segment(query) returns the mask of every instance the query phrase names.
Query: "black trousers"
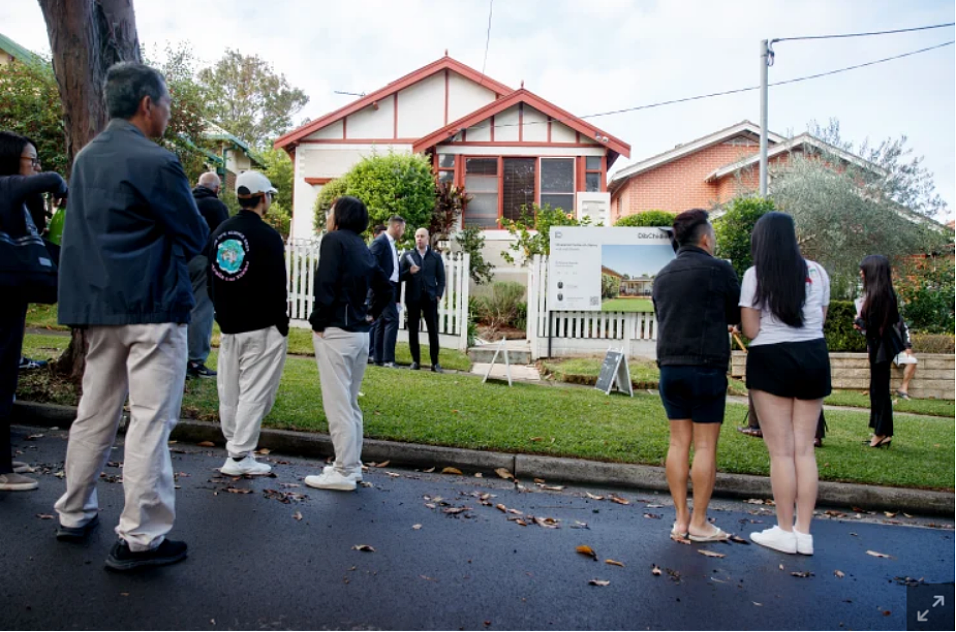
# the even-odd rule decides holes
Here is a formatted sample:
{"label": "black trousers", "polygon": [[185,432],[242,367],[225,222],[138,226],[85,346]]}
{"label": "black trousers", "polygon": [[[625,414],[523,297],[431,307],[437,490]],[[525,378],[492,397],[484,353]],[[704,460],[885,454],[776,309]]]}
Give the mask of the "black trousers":
{"label": "black trousers", "polygon": [[399,315],[396,302],[398,295],[398,284],[393,283],[393,298],[374,324],[374,346],[372,350],[373,359],[376,364],[389,363],[394,363],[399,323]]}
{"label": "black trousers", "polygon": [[17,383],[24,331],[27,304],[17,299],[5,296],[0,307],[0,474],[12,473],[12,450],[10,432],[10,420]]}
{"label": "black trousers", "polygon": [[428,334],[430,359],[433,366],[438,364],[439,356],[438,313],[438,304],[437,300],[426,298],[420,302],[410,302],[406,304],[408,315],[408,333],[410,350],[413,362],[420,364],[420,350],[419,335],[420,323],[423,315]]}
{"label": "black trousers", "polygon": [[894,432],[893,423],[893,409],[890,389],[891,373],[891,362],[871,363],[870,389],[869,390],[871,407],[869,427],[873,429],[874,435],[892,437]]}

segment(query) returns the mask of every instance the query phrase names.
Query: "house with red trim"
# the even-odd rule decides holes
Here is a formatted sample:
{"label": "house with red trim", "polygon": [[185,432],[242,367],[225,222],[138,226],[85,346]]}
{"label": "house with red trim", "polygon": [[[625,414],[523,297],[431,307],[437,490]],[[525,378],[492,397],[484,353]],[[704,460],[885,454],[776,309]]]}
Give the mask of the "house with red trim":
{"label": "house with red trim", "polygon": [[313,237],[313,205],[323,185],[345,173],[364,156],[392,151],[423,153],[431,157],[437,179],[461,185],[472,198],[463,213],[463,223],[485,229],[486,244],[510,239],[498,220],[519,218],[522,205],[546,204],[576,213],[581,199],[604,197],[609,205],[605,174],[620,156],[630,157],[630,145],[566,111],[521,86],[517,91],[449,57],[445,56],[337,110],[308,123],[280,137],[274,145],[288,152],[294,163],[294,200],[292,238]]}

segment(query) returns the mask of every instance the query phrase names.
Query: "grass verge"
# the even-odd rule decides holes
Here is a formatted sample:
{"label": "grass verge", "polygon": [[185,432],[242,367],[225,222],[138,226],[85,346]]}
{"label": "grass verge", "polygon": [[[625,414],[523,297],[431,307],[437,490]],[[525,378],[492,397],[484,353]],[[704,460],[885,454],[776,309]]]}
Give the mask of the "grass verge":
{"label": "grass verge", "polygon": [[[548,359],[539,361],[539,369],[543,375],[550,375],[556,380],[571,383],[590,385],[595,385],[603,362],[603,357],[580,357],[582,358]],[[659,382],[659,370],[655,362],[648,360],[642,360],[630,359],[628,363],[634,388],[657,390]],[[741,380],[728,379],[728,394],[746,396],[747,392],[746,388]]]}

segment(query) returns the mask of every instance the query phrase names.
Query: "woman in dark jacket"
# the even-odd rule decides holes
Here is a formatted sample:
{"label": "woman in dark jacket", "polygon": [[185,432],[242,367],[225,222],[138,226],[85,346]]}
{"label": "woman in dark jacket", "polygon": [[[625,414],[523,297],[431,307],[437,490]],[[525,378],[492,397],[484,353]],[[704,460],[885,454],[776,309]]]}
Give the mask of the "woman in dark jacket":
{"label": "woman in dark jacket", "polygon": [[[373,317],[378,317],[391,299],[392,291],[388,279],[376,263],[361,235],[368,227],[368,212],[364,203],[353,197],[337,198],[329,212],[328,233],[322,238],[314,292],[314,309],[309,319],[313,330],[313,340],[320,377],[324,408],[335,453],[335,461],[319,475],[306,477],[305,482],[310,487],[351,492],[362,478],[360,459],[363,435],[363,415],[358,403],[358,395],[368,360],[370,327]],[[370,289],[372,298],[371,307],[366,307]]]}
{"label": "woman in dark jacket", "polygon": [[869,426],[874,431],[868,446],[875,448],[889,447],[894,433],[892,401],[890,392],[891,364],[896,355],[905,351],[908,335],[899,313],[897,297],[893,288],[891,267],[887,258],[881,255],[871,255],[864,258],[859,266],[863,284],[864,298],[860,313],[860,318],[855,324],[856,328],[865,331],[871,372],[870,383],[870,393],[871,409]]}
{"label": "woman in dark jacket", "polygon": [[[40,173],[36,145],[29,138],[3,130],[0,134],[0,238],[13,247],[13,240],[28,236],[40,237],[30,210],[42,204],[41,194],[48,192],[62,198],[66,193],[66,184],[61,176],[52,172]],[[0,302],[0,491],[26,491],[38,488],[37,481],[22,474],[32,471],[26,463],[12,461],[9,424],[18,377],[27,303],[12,287],[2,286],[7,276],[17,272],[4,269],[0,275],[0,291],[2,295]]]}

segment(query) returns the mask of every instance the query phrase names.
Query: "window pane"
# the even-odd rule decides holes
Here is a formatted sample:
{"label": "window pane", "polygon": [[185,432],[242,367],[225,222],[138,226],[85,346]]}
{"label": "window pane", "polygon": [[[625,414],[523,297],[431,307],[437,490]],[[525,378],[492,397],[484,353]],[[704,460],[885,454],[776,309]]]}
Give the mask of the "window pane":
{"label": "window pane", "polygon": [[566,213],[574,213],[574,194],[541,194],[541,205],[550,204],[553,209],[561,208]]}
{"label": "window pane", "polygon": [[450,169],[454,168],[455,164],[455,154],[439,154],[439,168],[446,168]]}
{"label": "window pane", "polygon": [[468,158],[466,161],[466,174],[483,175],[497,175],[497,170],[498,158]]}
{"label": "window pane", "polygon": [[469,193],[472,197],[467,204],[464,214],[464,225],[469,226],[477,226],[481,228],[498,228],[497,220],[498,218],[498,193],[485,193],[477,194],[473,193]]}
{"label": "window pane", "polygon": [[593,156],[588,156],[586,159],[586,170],[591,171],[600,171],[602,161],[601,157]]}
{"label": "window pane", "polygon": [[541,193],[565,193],[574,191],[574,159],[542,159],[541,164]]}
{"label": "window pane", "polygon": [[503,208],[502,215],[504,219],[518,220],[522,217],[522,206],[528,214],[532,214],[532,206],[535,200],[535,181],[537,160],[533,158],[505,158],[503,162],[504,179],[503,194]]}
{"label": "window pane", "polygon": [[439,171],[438,180],[441,183],[453,183],[454,179],[454,171],[448,170]]}
{"label": "window pane", "polygon": [[498,180],[497,176],[490,177],[486,176],[466,175],[465,182],[465,189],[469,194],[476,193],[498,193]]}
{"label": "window pane", "polygon": [[586,173],[586,192],[600,192],[600,173]]}

